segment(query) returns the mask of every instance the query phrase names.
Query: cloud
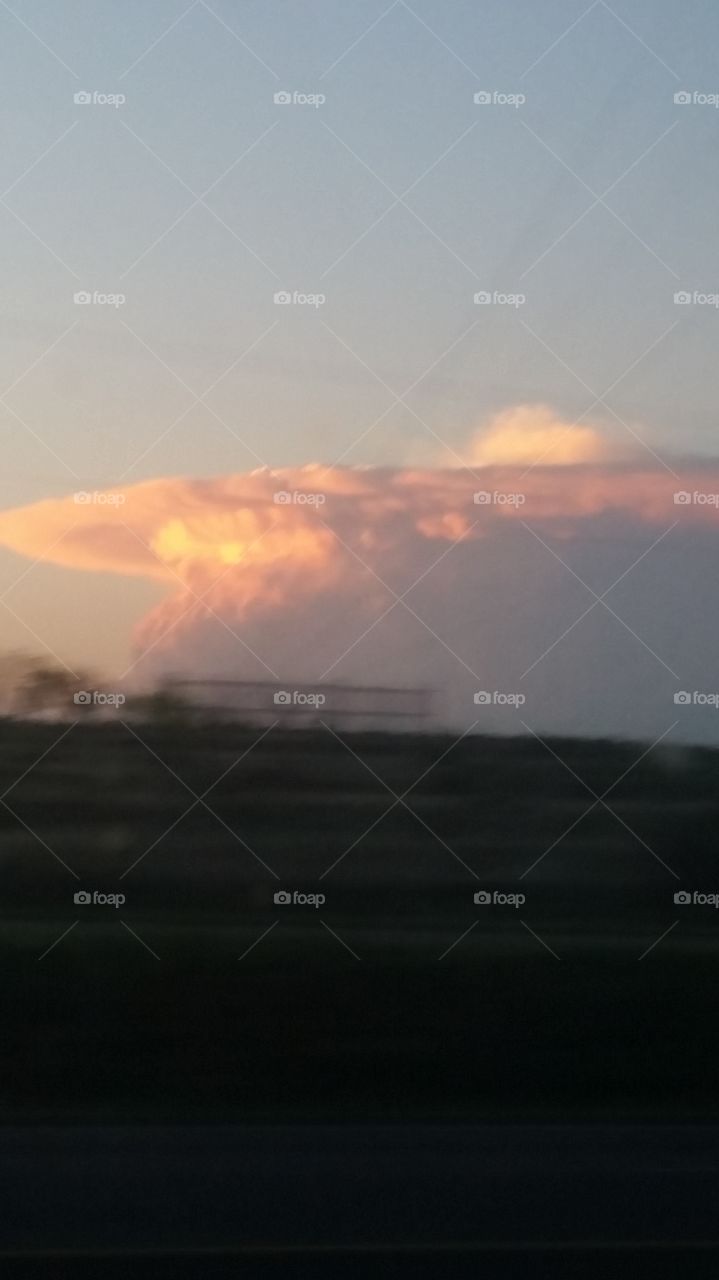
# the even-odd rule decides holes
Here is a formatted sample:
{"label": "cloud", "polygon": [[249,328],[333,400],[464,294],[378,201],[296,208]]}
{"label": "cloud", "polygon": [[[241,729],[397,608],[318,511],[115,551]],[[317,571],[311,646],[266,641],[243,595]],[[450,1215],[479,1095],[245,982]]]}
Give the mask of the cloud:
{"label": "cloud", "polygon": [[523,404],[503,411],[493,417],[487,427],[477,431],[464,451],[468,465],[490,465],[507,464],[527,466],[544,465],[567,465],[606,462],[625,458],[630,451],[608,436],[602,430],[583,421],[577,423],[564,419],[548,406],[540,404]]}
{"label": "cloud", "polygon": [[[685,669],[713,653],[714,633],[696,598],[697,580],[714,572],[718,507],[709,499],[675,503],[674,493],[719,494],[719,465],[695,461],[670,470],[658,463],[578,462],[566,463],[527,470],[521,463],[444,469],[332,468],[320,465],[202,479],[161,478],[78,503],[72,496],[0,513],[0,543],[30,558],[86,570],[147,577],[166,584],[167,595],[135,628],[134,643],[141,667],[265,677],[430,684],[447,692],[448,719],[460,722],[478,683],[513,689],[526,678],[547,725],[616,732],[623,722],[622,688],[633,701],[647,692],[646,715],[628,715],[633,732],[665,724],[666,697],[657,688],[700,679]],[[627,620],[624,628],[595,600],[619,578],[611,604]],[[501,438],[512,440],[520,413],[489,434],[491,453]],[[575,626],[576,619],[593,605],[591,620]],[[604,689],[597,703],[588,674]]]}

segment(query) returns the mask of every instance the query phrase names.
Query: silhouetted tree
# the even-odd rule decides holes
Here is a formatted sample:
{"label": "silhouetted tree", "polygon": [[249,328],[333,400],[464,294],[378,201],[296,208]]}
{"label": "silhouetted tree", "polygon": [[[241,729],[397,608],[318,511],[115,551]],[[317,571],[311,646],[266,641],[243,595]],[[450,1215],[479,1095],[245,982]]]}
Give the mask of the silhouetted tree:
{"label": "silhouetted tree", "polygon": [[20,716],[44,714],[72,717],[75,708],[74,696],[92,686],[91,678],[85,673],[76,675],[64,667],[38,659],[32,660],[16,686],[12,701],[13,711]]}

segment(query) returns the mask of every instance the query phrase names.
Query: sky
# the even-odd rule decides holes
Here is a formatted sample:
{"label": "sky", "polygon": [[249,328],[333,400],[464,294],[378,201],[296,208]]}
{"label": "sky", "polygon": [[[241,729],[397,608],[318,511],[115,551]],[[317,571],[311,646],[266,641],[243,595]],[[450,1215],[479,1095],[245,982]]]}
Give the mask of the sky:
{"label": "sky", "polygon": [[[317,462],[352,467],[437,468],[513,461],[517,431],[496,432],[515,415],[539,457],[547,421],[595,433],[614,460],[624,451],[678,477],[679,459],[715,455],[715,350],[719,321],[716,225],[719,26],[710,0],[573,1],[359,0],[153,1],[14,0],[0,6],[0,91],[5,126],[0,171],[0,238],[3,273],[0,418],[5,443],[0,502],[3,511],[81,492],[116,491],[161,478],[236,476],[264,466],[281,470]],[[136,628],[167,592],[158,578],[56,564],[48,554],[0,548],[0,650],[27,648],[120,672],[128,663]]]}

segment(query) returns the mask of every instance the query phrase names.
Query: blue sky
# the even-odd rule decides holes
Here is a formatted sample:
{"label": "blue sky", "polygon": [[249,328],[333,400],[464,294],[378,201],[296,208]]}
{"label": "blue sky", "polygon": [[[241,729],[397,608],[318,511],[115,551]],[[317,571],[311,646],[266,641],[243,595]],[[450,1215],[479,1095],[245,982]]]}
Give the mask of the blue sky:
{"label": "blue sky", "polygon": [[[6,437],[0,503],[3,508],[84,488],[171,474],[205,475],[302,462],[397,463],[431,457],[439,438],[457,450],[494,413],[521,402],[546,402],[571,421],[607,393],[591,415],[621,434],[628,422],[660,453],[715,453],[717,307],[674,304],[675,291],[719,292],[716,143],[719,111],[707,104],[675,105],[675,92],[719,93],[719,23],[710,0],[619,0],[615,2],[422,0],[281,0],[182,2],[14,0],[0,8],[1,94],[5,126],[0,171],[3,290],[0,424]],[[474,306],[478,290],[523,293],[522,308]],[[122,307],[73,304],[78,290],[125,294]],[[110,634],[126,605],[114,580],[103,596]],[[326,296],[319,307],[274,304],[278,289]],[[78,91],[126,95],[123,106],[74,103]],[[522,106],[473,103],[477,91],[525,95]],[[326,96],[322,106],[274,103],[279,91]],[[8,553],[0,563],[8,583],[21,564]],[[44,567],[28,588],[43,597]]]}

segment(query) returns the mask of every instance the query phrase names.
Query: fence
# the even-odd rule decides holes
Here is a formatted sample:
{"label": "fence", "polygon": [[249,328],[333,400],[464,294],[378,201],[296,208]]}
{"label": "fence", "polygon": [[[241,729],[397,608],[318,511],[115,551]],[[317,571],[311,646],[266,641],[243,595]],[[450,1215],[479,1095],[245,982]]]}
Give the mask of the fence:
{"label": "fence", "polygon": [[372,730],[417,732],[429,726],[432,714],[432,693],[429,689],[320,683],[314,686],[289,682],[282,686],[274,682],[218,679],[174,679],[170,687],[180,697],[217,718],[240,721],[262,726],[274,723],[285,726],[309,727],[321,722],[338,729]]}

